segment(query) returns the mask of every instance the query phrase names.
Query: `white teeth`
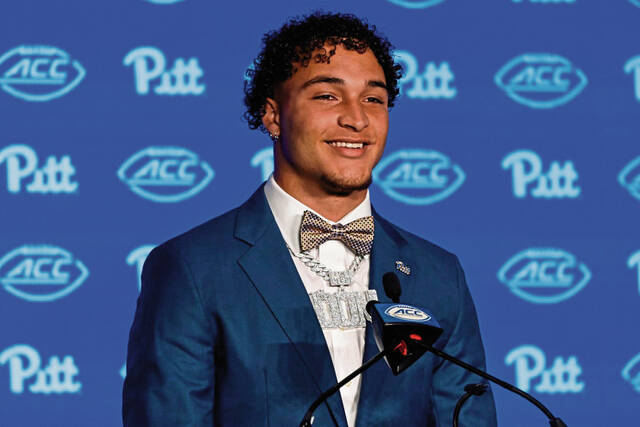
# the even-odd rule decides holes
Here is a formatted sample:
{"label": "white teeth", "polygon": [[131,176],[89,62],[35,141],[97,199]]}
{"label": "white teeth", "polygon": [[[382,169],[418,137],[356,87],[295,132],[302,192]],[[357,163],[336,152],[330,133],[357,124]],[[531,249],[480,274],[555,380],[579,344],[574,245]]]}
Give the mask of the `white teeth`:
{"label": "white teeth", "polygon": [[338,141],[340,142],[331,142],[330,144],[333,146],[338,147],[349,148],[358,149],[363,148],[364,144],[365,143],[356,143],[344,142]]}

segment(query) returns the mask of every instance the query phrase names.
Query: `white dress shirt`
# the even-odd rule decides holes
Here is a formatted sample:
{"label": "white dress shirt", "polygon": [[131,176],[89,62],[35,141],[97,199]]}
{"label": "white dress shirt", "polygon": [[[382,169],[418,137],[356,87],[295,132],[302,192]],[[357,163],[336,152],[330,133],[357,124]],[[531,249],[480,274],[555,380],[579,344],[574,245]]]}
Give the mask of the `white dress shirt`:
{"label": "white dress shirt", "polygon": [[[264,189],[267,200],[276,222],[286,243],[293,252],[300,255],[299,229],[304,211],[308,209],[332,224],[336,223],[325,218],[300,202],[284,191],[276,182],[273,175],[266,182]],[[363,364],[365,328],[342,329],[336,328],[322,330],[331,356],[337,379],[340,381]],[[309,252],[329,269],[335,271],[347,270],[355,257],[354,253],[340,241],[330,240]],[[361,374],[340,389],[341,396],[347,421],[349,427],[355,426],[361,382]],[[293,261],[308,294],[321,290],[329,293],[338,292],[337,288],[331,286],[322,278],[312,271],[298,258],[292,255]],[[349,291],[364,291],[368,289],[369,281],[370,256],[366,255],[352,279]],[[345,224],[362,217],[372,215],[368,191],[362,203],[337,222]]]}

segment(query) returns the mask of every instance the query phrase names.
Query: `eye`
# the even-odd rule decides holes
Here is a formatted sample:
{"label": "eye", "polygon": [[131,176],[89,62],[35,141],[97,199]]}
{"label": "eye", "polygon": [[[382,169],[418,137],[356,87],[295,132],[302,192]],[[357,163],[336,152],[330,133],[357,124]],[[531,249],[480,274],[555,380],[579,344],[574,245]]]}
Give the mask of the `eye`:
{"label": "eye", "polygon": [[367,97],[366,100],[367,102],[371,102],[380,104],[384,104],[384,101],[381,99],[377,97]]}
{"label": "eye", "polygon": [[313,97],[313,99],[326,100],[332,100],[336,99],[333,95],[329,94],[320,94],[322,95],[317,95]]}

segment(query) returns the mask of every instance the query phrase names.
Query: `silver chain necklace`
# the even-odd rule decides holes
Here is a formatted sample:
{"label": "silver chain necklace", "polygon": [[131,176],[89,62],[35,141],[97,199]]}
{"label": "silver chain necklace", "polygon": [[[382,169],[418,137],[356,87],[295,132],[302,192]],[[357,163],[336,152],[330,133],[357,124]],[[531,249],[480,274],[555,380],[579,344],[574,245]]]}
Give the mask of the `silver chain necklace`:
{"label": "silver chain necklace", "polygon": [[347,270],[341,271],[335,271],[331,270],[320,262],[317,258],[311,255],[308,251],[297,254],[287,245],[287,247],[292,255],[302,261],[304,265],[308,267],[314,273],[328,282],[330,286],[342,287],[351,285],[352,280],[360,266],[364,257],[360,255],[356,256]]}

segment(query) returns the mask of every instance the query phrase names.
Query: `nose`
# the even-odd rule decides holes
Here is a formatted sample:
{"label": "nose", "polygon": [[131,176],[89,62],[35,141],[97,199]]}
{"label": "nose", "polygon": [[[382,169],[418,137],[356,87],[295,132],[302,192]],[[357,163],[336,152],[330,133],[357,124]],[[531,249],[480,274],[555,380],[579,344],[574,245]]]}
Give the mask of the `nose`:
{"label": "nose", "polygon": [[343,101],[341,110],[338,119],[338,124],[342,127],[348,128],[357,132],[359,132],[366,128],[369,124],[369,120],[363,106],[359,100],[346,100]]}

